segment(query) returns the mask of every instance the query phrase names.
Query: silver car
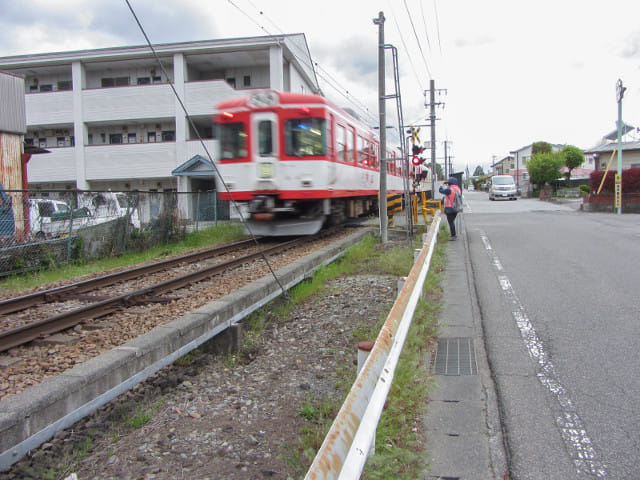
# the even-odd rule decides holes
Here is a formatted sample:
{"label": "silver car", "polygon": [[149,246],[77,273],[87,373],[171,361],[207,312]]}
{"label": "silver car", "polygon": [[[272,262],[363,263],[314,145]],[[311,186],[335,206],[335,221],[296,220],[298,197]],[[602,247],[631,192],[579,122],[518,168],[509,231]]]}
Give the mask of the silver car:
{"label": "silver car", "polygon": [[489,187],[489,199],[493,200],[501,198],[517,200],[517,188],[513,177],[509,175],[496,175],[491,177]]}

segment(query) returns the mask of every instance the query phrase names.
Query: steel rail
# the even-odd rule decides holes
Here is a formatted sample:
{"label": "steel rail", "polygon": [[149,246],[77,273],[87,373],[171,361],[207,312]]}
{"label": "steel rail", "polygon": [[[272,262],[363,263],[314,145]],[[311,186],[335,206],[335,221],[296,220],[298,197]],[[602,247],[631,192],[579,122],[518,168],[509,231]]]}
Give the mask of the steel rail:
{"label": "steel rail", "polygon": [[60,301],[69,296],[108,286],[169,268],[184,262],[192,262],[197,260],[209,258],[216,255],[222,254],[244,245],[255,244],[254,240],[248,239],[217,247],[190,253],[181,256],[158,261],[148,264],[71,284],[58,287],[0,301],[0,314],[8,314],[53,301]]}
{"label": "steel rail", "polygon": [[128,306],[145,302],[144,298],[178,289],[200,281],[239,264],[245,263],[266,255],[290,248],[305,239],[295,239],[248,255],[214,265],[150,286],[65,312],[25,325],[8,330],[0,332],[0,352],[29,342],[43,336],[52,334],[67,329],[87,320],[102,317],[124,306]]}

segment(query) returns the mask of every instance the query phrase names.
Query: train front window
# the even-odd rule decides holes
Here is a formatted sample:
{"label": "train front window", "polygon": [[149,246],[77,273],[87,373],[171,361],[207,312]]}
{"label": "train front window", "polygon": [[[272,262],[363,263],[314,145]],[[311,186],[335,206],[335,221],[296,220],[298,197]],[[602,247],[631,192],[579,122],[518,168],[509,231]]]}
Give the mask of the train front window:
{"label": "train front window", "polygon": [[310,119],[297,119],[287,120],[285,124],[286,150],[286,155],[299,157],[308,156],[317,156],[326,154],[326,124],[325,119],[319,118],[312,118]]}
{"label": "train front window", "polygon": [[258,143],[259,155],[263,157],[269,156],[273,156],[273,130],[272,128],[273,122],[267,120],[263,120],[258,123]]}
{"label": "train front window", "polygon": [[247,155],[246,141],[247,137],[243,123],[230,123],[226,124],[218,124],[219,132],[218,137],[220,142],[221,154],[221,159],[226,159],[245,158]]}

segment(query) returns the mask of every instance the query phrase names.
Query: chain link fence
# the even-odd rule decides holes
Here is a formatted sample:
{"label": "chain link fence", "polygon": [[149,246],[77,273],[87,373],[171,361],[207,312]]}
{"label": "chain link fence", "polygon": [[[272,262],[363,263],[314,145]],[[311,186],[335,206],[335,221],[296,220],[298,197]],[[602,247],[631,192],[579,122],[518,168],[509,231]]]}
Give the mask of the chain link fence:
{"label": "chain link fence", "polygon": [[230,219],[229,202],[219,201],[215,191],[181,193],[174,191],[128,191],[124,192],[104,191],[54,191],[0,190],[0,277],[49,267],[70,262],[119,255],[128,251],[139,251],[181,239],[187,232],[208,227]]}

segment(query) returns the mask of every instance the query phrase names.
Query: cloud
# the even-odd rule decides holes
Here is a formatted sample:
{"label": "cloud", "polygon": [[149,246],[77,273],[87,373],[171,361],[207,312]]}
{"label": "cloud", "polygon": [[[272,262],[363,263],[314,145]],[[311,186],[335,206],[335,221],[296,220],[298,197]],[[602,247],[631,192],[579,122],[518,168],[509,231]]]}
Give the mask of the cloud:
{"label": "cloud", "polygon": [[[46,2],[38,0],[28,0],[19,6],[17,2],[3,2],[3,15],[0,18],[0,55],[4,54],[29,53],[109,47],[117,45],[144,44],[145,40],[126,3],[107,0],[92,0],[90,6],[80,0],[51,0]],[[178,8],[168,0],[130,0],[131,5],[150,39],[154,43],[164,43],[212,38],[213,31],[206,16],[200,15],[197,8],[189,5]]]}
{"label": "cloud", "polygon": [[488,35],[480,35],[473,38],[465,38],[459,37],[454,40],[455,47],[460,48],[467,48],[480,47],[488,45],[495,43],[496,39]]}
{"label": "cloud", "polygon": [[320,64],[331,65],[335,70],[340,72],[356,81],[370,82],[372,78],[377,78],[378,66],[377,41],[371,39],[366,37],[359,36],[349,38],[337,44],[315,46],[312,53],[314,57]]}
{"label": "cloud", "polygon": [[621,57],[628,59],[640,58],[640,30],[636,30],[629,35],[625,44],[620,50],[619,53]]}

